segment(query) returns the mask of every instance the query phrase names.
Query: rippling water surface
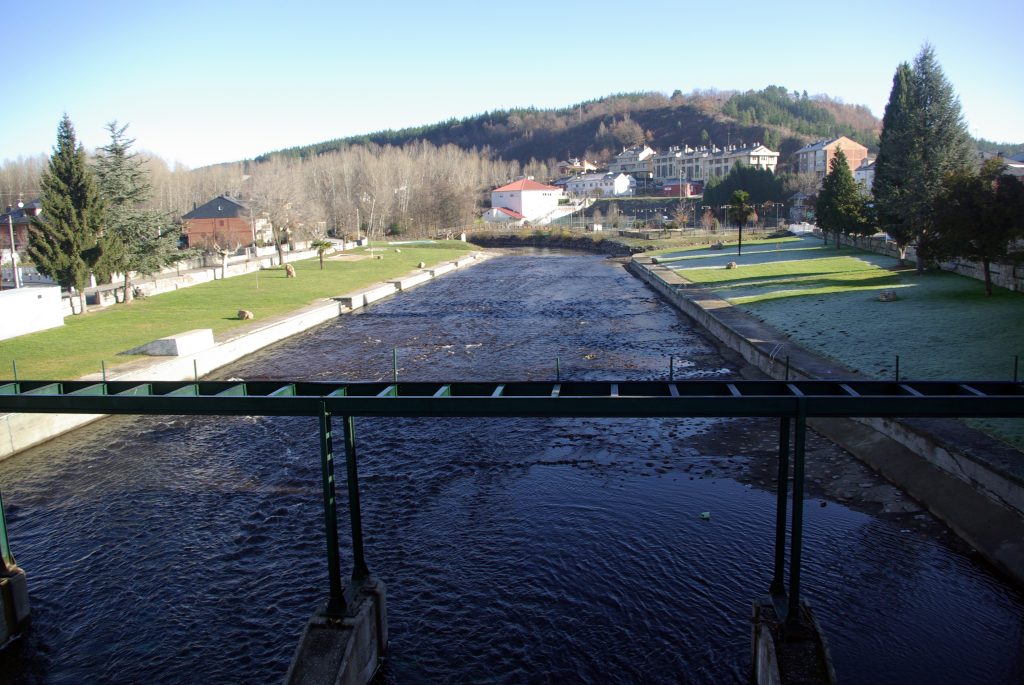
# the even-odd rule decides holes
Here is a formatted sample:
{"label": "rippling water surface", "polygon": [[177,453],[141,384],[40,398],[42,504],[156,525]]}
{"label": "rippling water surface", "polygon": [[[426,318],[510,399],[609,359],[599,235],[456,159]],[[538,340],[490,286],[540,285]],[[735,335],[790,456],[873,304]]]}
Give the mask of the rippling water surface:
{"label": "rippling water surface", "polygon": [[[360,419],[357,425],[368,563],[388,585],[391,655],[383,675],[386,683],[745,682],[749,665],[750,602],[766,590],[770,574],[774,495],[694,464],[764,456],[762,447],[738,441],[738,420],[560,420]],[[0,463],[0,475],[15,554],[28,573],[34,616],[31,633],[0,655],[0,678],[13,682],[274,682],[283,677],[304,622],[326,593],[316,425],[310,418],[117,417]],[[398,347],[401,378],[409,380],[552,379],[558,357],[564,378],[665,378],[668,354],[676,355],[678,376],[729,378],[737,370],[684,320],[615,264],[595,257],[537,254],[498,258],[287,341],[221,371],[221,377],[379,380],[391,376],[391,347]],[[841,681],[852,683],[1017,683],[1024,679],[1024,599],[952,545],[835,503],[824,507],[806,506],[805,590],[826,630]]]}

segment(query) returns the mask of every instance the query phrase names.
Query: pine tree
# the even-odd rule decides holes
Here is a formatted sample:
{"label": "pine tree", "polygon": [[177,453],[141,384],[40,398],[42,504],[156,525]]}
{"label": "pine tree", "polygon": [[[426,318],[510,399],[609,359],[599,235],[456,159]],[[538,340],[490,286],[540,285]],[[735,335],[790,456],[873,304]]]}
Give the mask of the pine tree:
{"label": "pine tree", "polygon": [[124,302],[132,301],[133,293],[131,282],[133,273],[149,275],[180,258],[177,246],[179,233],[168,214],[142,209],[142,204],[150,198],[151,187],[141,159],[130,149],[134,141],[125,136],[127,125],[119,126],[115,120],[106,126],[112,140],[101,151],[95,163],[100,191],[106,202],[104,240],[106,247],[102,266],[111,272],[116,271],[124,274]]}
{"label": "pine tree", "polygon": [[816,205],[817,225],[825,232],[831,232],[835,234],[836,249],[840,249],[840,235],[845,234],[860,234],[865,228],[865,202],[849,168],[845,154],[840,148],[830,163],[830,170],[823,181]]}
{"label": "pine tree", "polygon": [[65,289],[77,289],[79,296],[79,314],[85,311],[84,289],[91,271],[102,258],[102,248],[100,241],[103,212],[103,203],[96,186],[92,171],[87,165],[84,148],[76,142],[75,132],[69,117],[65,114],[58,127],[57,144],[40,181],[42,206],[40,215],[31,219],[29,253],[39,271],[52,278]]}
{"label": "pine tree", "polygon": [[876,196],[883,225],[903,248],[911,241],[917,242],[918,270],[922,270],[929,254],[931,233],[936,219],[934,211],[944,176],[969,168],[972,161],[972,148],[958,99],[942,71],[931,46],[926,44],[916,58],[911,69],[904,64],[898,68],[884,118],[879,157],[876,167]]}
{"label": "pine tree", "polygon": [[889,99],[884,112],[872,191],[880,225],[896,242],[902,262],[905,257],[906,248],[913,236],[903,214],[903,199],[906,192],[905,184],[911,153],[911,136],[909,111],[912,76],[911,66],[904,62],[899,65],[895,74]]}

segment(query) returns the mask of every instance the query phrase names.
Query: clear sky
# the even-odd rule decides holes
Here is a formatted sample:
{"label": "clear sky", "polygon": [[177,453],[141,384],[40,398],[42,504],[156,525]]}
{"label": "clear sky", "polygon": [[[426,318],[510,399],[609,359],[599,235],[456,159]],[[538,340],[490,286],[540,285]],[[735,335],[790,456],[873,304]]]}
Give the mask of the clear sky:
{"label": "clear sky", "polygon": [[1024,94],[1019,36],[1024,20],[1024,0],[863,0],[859,2],[734,0],[727,3],[691,3],[657,0],[608,3],[589,0],[360,1],[112,0],[4,0],[3,31],[6,95],[0,114],[0,160],[51,152],[61,114],[67,112],[88,149],[106,143],[105,122],[128,122],[137,147],[192,167],[246,158],[276,149],[389,128],[426,124],[502,108],[563,106],[617,92],[645,90],[759,89],[771,84],[866,105],[881,118],[897,64],[911,60],[928,40],[960,98],[971,134],[1004,142],[1024,142]]}

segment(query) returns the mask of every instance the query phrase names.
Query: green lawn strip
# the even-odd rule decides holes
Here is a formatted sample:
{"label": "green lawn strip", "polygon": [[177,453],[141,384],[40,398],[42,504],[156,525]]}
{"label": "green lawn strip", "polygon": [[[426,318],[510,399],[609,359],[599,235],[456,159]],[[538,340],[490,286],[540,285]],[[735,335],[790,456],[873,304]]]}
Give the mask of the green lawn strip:
{"label": "green lawn strip", "polygon": [[[644,252],[645,256],[664,256],[668,258],[675,257],[678,252],[680,257],[699,258],[704,255],[697,253],[707,253],[713,256],[725,253],[735,253],[736,241],[727,242],[723,241],[723,248],[719,250],[712,250],[706,246],[707,239],[702,236],[700,240],[702,244],[696,245],[692,244],[692,240],[684,242],[678,246],[670,246]],[[743,242],[744,247],[769,245],[774,246],[781,243],[798,242],[802,239],[797,237],[787,236],[778,238],[770,238],[748,239]],[[687,239],[681,238],[672,240],[684,241]],[[664,243],[673,241],[660,241]]]}
{"label": "green lawn strip", "polygon": [[403,275],[415,269],[421,260],[430,266],[467,254],[471,248],[464,243],[452,241],[425,245],[401,245],[399,253],[392,247],[378,247],[377,252],[383,258],[348,261],[326,259],[322,272],[317,259],[293,262],[298,278],[287,279],[283,268],[270,269],[194,286],[79,316],[67,317],[63,327],[0,341],[0,377],[11,376],[12,360],[17,361],[19,377],[41,379],[74,378],[100,370],[102,359],[109,365],[138,358],[119,354],[153,340],[197,328],[212,328],[215,335],[249,323],[236,318],[239,308],[253,311],[257,321],[299,309],[320,299],[345,294],[378,282]]}
{"label": "green lawn strip", "polygon": [[[737,269],[680,269],[681,276],[705,286],[788,336],[794,343],[855,369],[868,378],[894,378],[896,355],[900,356],[900,377],[917,380],[958,379],[1011,380],[1015,355],[1024,355],[1024,295],[999,288],[988,298],[980,281],[944,272],[917,273],[913,268],[896,269],[896,260],[845,249],[837,257],[834,248],[797,253],[802,256],[783,261],[743,264]],[[1024,421],[987,419],[969,422],[1020,448],[1024,448]],[[879,289],[895,289],[898,300],[883,303],[877,298]]]}

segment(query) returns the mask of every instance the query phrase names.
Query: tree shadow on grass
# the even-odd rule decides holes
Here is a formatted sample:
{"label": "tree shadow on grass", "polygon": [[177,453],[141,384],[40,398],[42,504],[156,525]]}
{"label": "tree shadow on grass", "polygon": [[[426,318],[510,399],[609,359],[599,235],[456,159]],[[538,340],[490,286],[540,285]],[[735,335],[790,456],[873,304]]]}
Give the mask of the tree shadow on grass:
{"label": "tree shadow on grass", "polygon": [[711,283],[698,283],[696,284],[711,290],[727,290],[758,285],[770,288],[777,285],[796,283],[809,283],[818,282],[836,284],[860,285],[866,283],[875,283],[890,282],[898,279],[900,275],[893,273],[886,273],[882,275],[862,279],[846,278],[815,278],[836,274],[830,270],[796,274],[751,276],[718,281]]}
{"label": "tree shadow on grass", "polygon": [[744,286],[739,284],[726,288],[714,288],[717,294],[728,299],[756,298],[757,302],[789,297],[831,295],[838,295],[854,292],[913,287],[914,284],[899,282],[896,277],[887,275],[871,278],[854,280],[830,278],[816,278],[808,279],[798,278],[774,281],[764,284],[765,288],[755,289],[756,284],[745,284],[754,292],[740,293],[730,291],[741,290]]}

